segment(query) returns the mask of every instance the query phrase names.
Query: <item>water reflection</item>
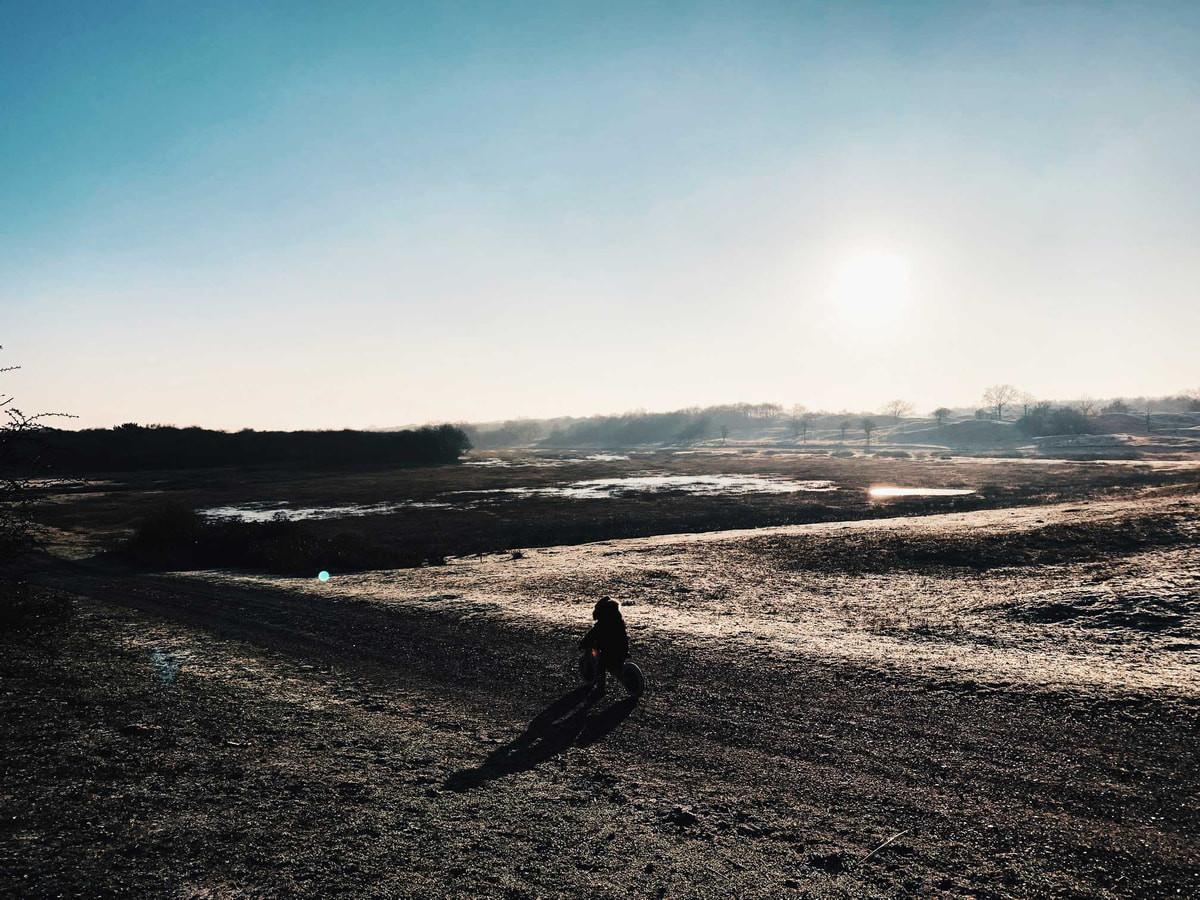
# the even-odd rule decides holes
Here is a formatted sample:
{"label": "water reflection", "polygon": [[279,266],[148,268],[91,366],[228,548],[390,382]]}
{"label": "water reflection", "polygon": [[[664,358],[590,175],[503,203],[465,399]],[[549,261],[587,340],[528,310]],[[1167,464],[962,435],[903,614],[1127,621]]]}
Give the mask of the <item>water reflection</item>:
{"label": "water reflection", "polygon": [[292,507],[286,501],[274,502],[257,502],[198,510],[201,516],[215,520],[254,522],[266,522],[274,520],[294,521],[317,520],[385,514],[401,509],[422,508],[448,508],[452,504],[433,501],[406,501],[383,503],[320,507]]}
{"label": "water reflection", "polygon": [[884,486],[869,488],[869,495],[873,498],[884,498],[918,496],[951,496],[966,495],[975,493],[975,489],[946,488],[898,487]]}
{"label": "water reflection", "polygon": [[793,481],[774,476],[732,475],[648,475],[619,478],[583,480],[564,486],[536,487],[517,487],[485,491],[463,491],[459,494],[507,494],[517,496],[545,496],[575,499],[604,499],[641,494],[680,492],[705,495],[763,493],[827,492],[838,490],[833,482],[826,480]]}
{"label": "water reflection", "polygon": [[466,466],[492,468],[549,468],[592,461],[612,462],[617,461],[628,461],[631,457],[626,454],[599,452],[583,456],[523,457],[509,458],[492,457],[467,461],[462,464]]}
{"label": "water reflection", "polygon": [[[458,491],[446,496],[462,497],[458,502],[432,501],[406,501],[330,506],[293,507],[286,501],[249,503],[200,509],[199,513],[209,520],[254,522],[318,520],[386,514],[405,509],[438,508],[467,508],[496,501],[501,497],[554,497],[580,500],[617,498],[648,494],[683,493],[703,495],[738,495],[756,493],[786,494],[806,492],[830,492],[838,489],[832,480],[795,481],[776,476],[722,474],[718,475],[646,475],[604,479],[583,480],[560,486],[499,488],[495,489]],[[474,502],[465,498],[470,494]]]}

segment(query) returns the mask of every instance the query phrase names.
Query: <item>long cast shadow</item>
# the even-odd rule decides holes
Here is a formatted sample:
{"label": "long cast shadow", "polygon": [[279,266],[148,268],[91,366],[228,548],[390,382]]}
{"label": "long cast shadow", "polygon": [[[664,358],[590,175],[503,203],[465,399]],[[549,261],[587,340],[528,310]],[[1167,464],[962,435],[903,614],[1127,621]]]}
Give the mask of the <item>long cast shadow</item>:
{"label": "long cast shadow", "polygon": [[446,780],[444,789],[461,792],[480,787],[490,781],[529,770],[574,746],[584,747],[594,743],[611,732],[630,715],[637,704],[637,698],[628,697],[592,715],[592,709],[598,698],[591,695],[589,685],[584,685],[558,698],[531,720],[522,734],[508,743],[495,749],[478,766],[453,772]]}

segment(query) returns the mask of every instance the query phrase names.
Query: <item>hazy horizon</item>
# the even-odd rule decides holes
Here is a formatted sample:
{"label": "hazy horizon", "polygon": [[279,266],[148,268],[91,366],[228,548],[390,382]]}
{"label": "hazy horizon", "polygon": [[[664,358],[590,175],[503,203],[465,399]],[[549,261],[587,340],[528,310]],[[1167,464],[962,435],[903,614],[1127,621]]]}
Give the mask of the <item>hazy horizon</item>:
{"label": "hazy horizon", "polygon": [[21,365],[2,384],[24,410],[72,412],[71,428],[134,422],[267,429],[391,427],[394,423],[583,416],[633,409],[669,410],[767,397],[817,408],[874,409],[899,396],[923,413],[937,406],[978,407],[984,387],[1007,381],[1041,398],[1171,395],[1198,384],[1200,189],[1200,8],[1182,3],[1027,6],[929,3],[578,5],[282,5],[0,5],[0,101],[8,113],[0,141],[0,366]]}
{"label": "hazy horizon", "polygon": [[[788,421],[796,415],[796,407],[801,406],[806,414],[813,416],[852,417],[857,428],[857,417],[889,418],[891,413],[885,411],[885,402],[869,408],[823,407],[759,399],[755,401],[742,400],[717,403],[702,403],[670,408],[631,407],[590,412],[564,412],[539,416],[515,416],[490,419],[455,419],[440,417],[419,421],[367,424],[349,430],[393,431],[450,425],[489,428],[524,422],[584,421],[590,419],[619,418],[706,412],[723,407],[775,405],[782,409],[777,421]],[[1073,407],[1081,401],[1087,401],[1097,415],[1105,404],[1120,399],[1130,402],[1129,414],[1138,417],[1145,414],[1145,406],[1138,402],[1151,400],[1151,413],[1170,413],[1171,401],[1200,399],[1200,389],[1193,388],[1160,395],[1115,395],[1111,397],[1084,395],[1072,398],[1036,397],[1005,402],[1005,421],[1014,422],[1021,417],[1023,403],[1048,402],[1057,407]],[[329,431],[347,430],[348,426],[305,427],[274,429],[246,425],[234,427],[223,427],[194,422],[135,420],[98,425],[81,423],[73,419],[57,419],[53,417],[44,420],[49,427],[72,430],[133,424],[145,427],[201,428],[230,432],[242,430]],[[952,404],[936,404],[927,409],[914,405],[912,410],[902,414],[901,419],[934,419],[933,410],[941,405],[951,410],[951,416],[970,415],[980,409],[992,410],[980,396],[974,403]]]}

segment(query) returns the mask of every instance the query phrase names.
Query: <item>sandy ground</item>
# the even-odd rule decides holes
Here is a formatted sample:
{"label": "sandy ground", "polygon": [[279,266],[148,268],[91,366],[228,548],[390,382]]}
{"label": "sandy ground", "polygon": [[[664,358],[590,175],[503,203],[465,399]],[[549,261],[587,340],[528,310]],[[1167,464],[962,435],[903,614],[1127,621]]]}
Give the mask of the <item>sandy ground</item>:
{"label": "sandy ground", "polygon": [[[1200,540],[1195,493],[1171,491],[1114,501],[619,541],[453,560],[443,567],[295,580],[208,573],[151,577],[52,562],[29,576],[37,594],[75,611],[66,623],[5,634],[0,892],[26,896],[90,895],[220,896],[1137,897],[1195,896],[1200,889],[1200,673]],[[636,705],[616,687],[597,700],[575,689],[573,649],[596,596],[621,599],[650,689]]]}
{"label": "sandy ground", "polygon": [[[624,603],[632,632],[655,640],[768,654],[786,662],[812,655],[872,664],[919,675],[932,670],[989,683],[1128,691],[1165,688],[1195,697],[1200,691],[1200,525],[1200,501],[1195,494],[916,517],[657,537],[523,551],[520,560],[507,554],[455,559],[443,567],[334,576],[329,582],[202,572],[181,576],[215,583],[280,589],[335,601],[366,600],[393,605],[434,604],[447,615],[542,621],[568,627],[586,622],[591,602],[606,594]],[[1055,529],[1076,527],[1080,536],[1103,541],[1148,521],[1171,523],[1170,543],[1113,560],[1104,545],[1067,564],[978,568],[912,564],[913,548],[932,543],[945,558],[963,544],[972,549],[991,540],[1050,542]],[[885,550],[899,546],[906,554],[887,565]],[[819,561],[824,570],[807,567],[800,555]]]}

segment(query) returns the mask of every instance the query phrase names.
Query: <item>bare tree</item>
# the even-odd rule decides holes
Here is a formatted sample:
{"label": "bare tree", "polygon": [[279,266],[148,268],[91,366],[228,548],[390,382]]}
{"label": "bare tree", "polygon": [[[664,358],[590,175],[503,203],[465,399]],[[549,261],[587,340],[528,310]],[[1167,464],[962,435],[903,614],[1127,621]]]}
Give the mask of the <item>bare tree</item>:
{"label": "bare tree", "polygon": [[1073,402],[1072,407],[1076,409],[1083,416],[1088,417],[1092,415],[1097,403],[1096,399],[1088,395],[1084,395]]}
{"label": "bare tree", "polygon": [[884,415],[892,417],[898,421],[902,417],[911,413],[914,408],[913,404],[902,399],[897,399],[889,401],[883,408]]}
{"label": "bare tree", "polygon": [[1037,398],[1031,393],[1023,390],[1016,399],[1022,406],[1022,413],[1023,417],[1027,417],[1029,413],[1029,409],[1037,402]]}
{"label": "bare tree", "polygon": [[789,422],[793,435],[793,439],[800,438],[805,444],[807,441],[807,432],[811,425],[813,417],[806,407],[801,404],[798,404],[793,407]]}
{"label": "bare tree", "polygon": [[845,441],[845,434],[852,424],[849,420],[842,420],[839,425],[840,435],[840,439],[843,444]]}
{"label": "bare tree", "polygon": [[[34,544],[32,517],[30,513],[33,500],[33,483],[30,475],[39,465],[36,434],[45,428],[44,420],[61,414],[27,414],[15,406],[13,396],[0,393],[0,472],[0,560],[7,561],[15,558]],[[19,366],[0,367],[0,373],[15,371]]]}
{"label": "bare tree", "polygon": [[719,426],[721,435],[722,446],[724,446],[730,430],[727,425],[723,424]]}
{"label": "bare tree", "polygon": [[806,407],[802,404],[795,404],[791,411],[789,422],[789,426],[792,432],[793,439],[799,439],[802,433],[807,430],[807,422],[808,412]]}
{"label": "bare tree", "polygon": [[983,398],[985,405],[996,410],[997,419],[1003,420],[1004,408],[1009,405],[1019,397],[1021,393],[1017,388],[1009,384],[993,385],[984,391]]}
{"label": "bare tree", "polygon": [[952,410],[943,406],[933,410],[932,414],[939,426],[944,424],[945,420],[952,414]]}
{"label": "bare tree", "polygon": [[772,420],[783,416],[783,408],[780,404],[772,403],[749,404],[747,414],[749,418],[759,418],[767,420]]}
{"label": "bare tree", "polygon": [[872,417],[863,417],[860,421],[860,428],[866,433],[866,449],[869,453],[871,433],[879,427],[877,423]]}

